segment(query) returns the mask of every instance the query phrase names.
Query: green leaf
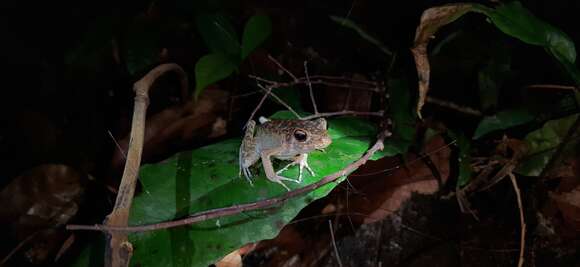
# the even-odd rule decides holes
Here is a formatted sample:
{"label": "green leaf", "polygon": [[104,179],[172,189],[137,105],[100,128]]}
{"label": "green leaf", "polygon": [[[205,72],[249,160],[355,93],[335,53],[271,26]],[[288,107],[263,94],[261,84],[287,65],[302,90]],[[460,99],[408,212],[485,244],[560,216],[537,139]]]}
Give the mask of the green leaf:
{"label": "green leaf", "polygon": [[529,110],[523,109],[515,109],[511,110],[507,110],[499,112],[492,116],[488,116],[482,119],[477,128],[474,134],[473,139],[478,139],[486,134],[494,131],[499,130],[507,129],[514,126],[521,125],[534,120],[535,116]]}
{"label": "green leaf", "polygon": [[239,64],[240,54],[240,44],[235,30],[231,23],[224,15],[218,13],[216,14],[207,14],[199,15],[196,20],[198,29],[204,41],[211,52],[216,53],[221,53],[227,56],[235,64]]}
{"label": "green leaf", "polygon": [[[235,138],[191,151],[179,153],[162,162],[142,166],[139,174],[143,187],[142,192],[135,197],[130,216],[130,225],[142,225],[184,217],[192,213],[279,196],[286,191],[281,186],[266,179],[260,164],[252,171],[255,176],[253,187],[243,178],[239,178],[238,151],[241,139]],[[300,210],[313,201],[327,195],[337,184],[331,183],[301,197],[291,199],[272,209],[257,211],[211,220],[188,226],[165,230],[130,234],[129,238],[134,247],[134,254],[131,262],[131,266],[207,266],[234,250],[248,243],[274,238],[285,225],[297,215]],[[291,188],[303,187],[343,168],[357,159],[368,149],[376,134],[375,127],[364,120],[352,118],[328,119],[329,129],[333,142],[324,152],[318,151],[309,153],[308,162],[317,175],[313,177],[306,171],[302,184],[286,183]],[[281,175],[288,177],[298,177],[298,167],[292,167]],[[275,168],[278,169],[288,162],[275,161]],[[292,116],[287,112],[281,112],[271,117]]]}
{"label": "green leaf", "polygon": [[207,86],[219,81],[229,76],[237,67],[227,58],[222,54],[216,53],[206,55],[199,59],[195,67],[195,75],[196,83],[195,94],[195,98],[197,98]]}
{"label": "green leaf", "polygon": [[382,52],[388,56],[393,56],[393,52],[389,49],[380,41],[369,34],[353,21],[347,18],[345,18],[334,16],[330,16],[330,19],[335,22],[342,26],[353,30],[357,32],[361,37],[379,48]]}
{"label": "green leaf", "polygon": [[245,27],[242,38],[241,53],[241,59],[242,61],[255,49],[259,46],[269,37],[271,33],[272,27],[270,19],[266,16],[261,15],[257,15],[250,18]]}
{"label": "green leaf", "polygon": [[482,13],[489,17],[494,25],[503,32],[526,43],[534,45],[543,46],[554,58],[558,60],[563,67],[573,79],[577,85],[580,85],[580,73],[574,64],[576,59],[576,50],[573,41],[563,32],[557,28],[541,20],[535,16],[518,1],[512,1],[500,5],[495,10],[481,5],[474,5],[473,11]]}
{"label": "green leaf", "polygon": [[[566,136],[568,131],[579,115],[575,114],[561,119],[553,120],[546,122],[543,127],[528,134],[524,140],[529,148],[524,159],[517,167],[515,171],[521,175],[532,176],[539,176],[553,155],[557,147]],[[576,151],[577,138],[567,145],[564,151],[564,154]]]}

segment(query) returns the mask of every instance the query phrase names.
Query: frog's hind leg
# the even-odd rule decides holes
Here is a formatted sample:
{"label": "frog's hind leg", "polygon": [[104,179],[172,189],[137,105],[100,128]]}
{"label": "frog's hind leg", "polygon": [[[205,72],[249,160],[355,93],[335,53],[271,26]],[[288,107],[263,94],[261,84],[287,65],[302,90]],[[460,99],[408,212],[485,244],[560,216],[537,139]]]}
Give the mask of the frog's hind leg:
{"label": "frog's hind leg", "polygon": [[258,161],[259,157],[258,153],[256,151],[256,144],[254,138],[255,121],[251,120],[248,124],[245,133],[244,138],[240,146],[239,153],[239,177],[243,173],[247,181],[253,186],[253,182],[250,178],[253,176],[249,168],[256,162]]}

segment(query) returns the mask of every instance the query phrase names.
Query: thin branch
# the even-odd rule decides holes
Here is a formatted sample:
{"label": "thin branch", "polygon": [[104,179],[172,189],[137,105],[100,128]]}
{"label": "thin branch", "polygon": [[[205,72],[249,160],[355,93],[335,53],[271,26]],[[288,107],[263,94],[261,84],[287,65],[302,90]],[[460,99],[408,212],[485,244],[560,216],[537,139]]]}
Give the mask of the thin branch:
{"label": "thin branch", "polygon": [[430,103],[444,107],[466,114],[480,117],[483,116],[482,112],[469,107],[461,106],[458,105],[454,103],[446,101],[431,97],[427,97],[427,102]]}
{"label": "thin branch", "polygon": [[535,84],[531,85],[525,86],[525,88],[532,89],[544,89],[563,90],[570,90],[575,91],[573,90],[578,90],[578,87],[572,86],[559,85],[547,84]]}
{"label": "thin branch", "polygon": [[326,117],[337,116],[345,115],[366,116],[377,116],[382,117],[384,113],[383,111],[373,112],[368,112],[350,111],[346,110],[344,111],[330,112],[314,114],[300,118],[303,120],[309,120],[322,117]]}
{"label": "thin branch", "polygon": [[4,257],[0,263],[0,266],[4,266],[5,263],[17,252],[41,231],[37,231],[29,235],[24,239],[14,248]]}
{"label": "thin branch", "polygon": [[341,267],[343,266],[342,263],[338,250],[336,243],[333,229],[332,225],[331,220],[328,220],[329,228],[330,233],[333,247],[334,249],[335,255],[337,259],[338,265]]}
{"label": "thin branch", "polygon": [[522,267],[524,262],[525,242],[526,226],[524,218],[522,201],[521,198],[520,190],[519,190],[515,176],[511,171],[508,175],[510,177],[514,190],[516,194],[518,206],[519,207],[520,223],[521,227],[520,242],[520,250],[519,254],[518,267]]}
{"label": "thin branch", "polygon": [[[248,120],[244,126],[245,129],[248,124],[254,117],[256,113],[263,103],[269,94],[271,93],[272,87],[268,87],[268,88],[262,97],[260,101],[256,107],[255,107],[250,116]],[[262,89],[264,88],[258,83],[258,86]]]}
{"label": "thin branch", "polygon": [[313,106],[314,112],[314,114],[318,114],[318,110],[314,97],[313,91],[312,84],[308,75],[308,72],[307,61],[304,61],[304,67],[305,75],[307,80],[307,84],[309,88],[309,93],[311,101]]}
{"label": "thin branch", "polygon": [[280,196],[249,203],[236,205],[199,212],[182,219],[146,225],[136,226],[118,226],[96,225],[67,225],[67,230],[86,230],[110,232],[121,232],[125,233],[151,231],[163,229],[167,229],[196,223],[208,220],[239,214],[243,212],[267,209],[278,205],[289,199],[306,194],[351,173],[367,162],[370,157],[376,152],[383,149],[384,139],[388,136],[388,132],[384,131],[378,137],[374,145],[360,158],[356,161],[350,164],[343,169],[325,177],[318,181],[307,186],[290,191]]}
{"label": "thin branch", "polygon": [[[291,112],[298,118],[301,118],[301,116],[292,108],[284,101],[277,96],[277,95],[270,91],[273,89],[267,89],[261,85],[259,84],[258,83],[258,87],[265,91],[269,92],[269,95],[273,97],[275,99],[282,105],[285,107]],[[256,107],[259,108],[259,107],[260,106]]]}
{"label": "thin branch", "polygon": [[[367,81],[367,83],[363,83],[361,80],[351,79],[342,77],[320,76],[322,75],[314,76],[309,76],[310,82],[304,77],[298,78],[297,80],[289,82],[281,82],[269,80],[253,75],[248,75],[248,77],[267,84],[272,85],[273,88],[290,87],[298,85],[317,84],[325,85],[331,87],[337,87],[376,92],[380,92],[384,89],[375,82]],[[343,81],[343,83],[333,82],[333,80]],[[360,83],[360,85],[356,85],[352,83]]]}
{"label": "thin branch", "polygon": [[298,80],[294,74],[293,74],[287,69],[279,62],[273,57],[270,55],[268,55],[268,58],[274,63],[282,70],[288,74],[294,81],[296,81]]}

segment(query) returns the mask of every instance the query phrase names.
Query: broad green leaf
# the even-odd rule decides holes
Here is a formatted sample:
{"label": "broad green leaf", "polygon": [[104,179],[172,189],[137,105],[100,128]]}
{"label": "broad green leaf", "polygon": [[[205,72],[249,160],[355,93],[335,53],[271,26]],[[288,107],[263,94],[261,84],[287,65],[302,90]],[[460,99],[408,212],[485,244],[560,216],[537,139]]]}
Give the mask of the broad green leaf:
{"label": "broad green leaf", "polygon": [[576,56],[576,52],[574,44],[568,36],[558,29],[536,17],[518,1],[511,1],[500,5],[495,9],[490,9],[477,5],[477,11],[481,11],[489,17],[494,25],[503,32],[518,39],[529,44],[543,46],[547,48],[552,49],[560,54],[570,62],[575,62]]}
{"label": "broad green leaf", "polygon": [[499,112],[492,116],[488,116],[482,119],[477,128],[474,134],[473,139],[478,139],[488,133],[498,130],[508,129],[508,128],[519,125],[532,121],[536,117],[529,110],[521,109],[514,109],[512,110],[507,110]]}
{"label": "broad green leaf", "polygon": [[[528,146],[528,150],[525,157],[515,170],[518,174],[529,176],[536,176],[540,175],[542,171],[553,155],[558,145],[560,144],[570,128],[579,115],[575,114],[561,119],[553,120],[546,122],[543,127],[528,134],[524,140]],[[579,140],[573,138],[572,142],[568,144],[563,153],[573,152]]]}
{"label": "broad green leaf", "polygon": [[269,37],[271,33],[272,27],[270,19],[266,16],[261,15],[257,15],[250,18],[245,27],[242,38],[241,51],[241,59],[242,61],[255,49],[259,46]]}
{"label": "broad green leaf", "polygon": [[385,149],[381,152],[377,153],[377,155],[391,156],[397,154],[406,152],[415,139],[416,114],[413,110],[413,101],[411,98],[409,87],[406,81],[398,79],[389,79],[389,93],[390,93],[388,101],[389,105],[389,114],[393,124],[393,135],[385,141]]}
{"label": "broad green leaf", "polygon": [[[254,175],[252,187],[244,178],[239,178],[238,151],[241,141],[238,137],[191,151],[179,153],[162,162],[142,166],[139,174],[143,187],[142,192],[134,198],[129,225],[142,225],[180,218],[196,212],[274,197],[286,192],[281,186],[266,179],[260,164],[252,171]],[[245,244],[275,237],[284,226],[297,215],[300,210],[313,201],[326,195],[338,184],[332,183],[301,197],[291,199],[272,209],[250,212],[173,229],[131,234],[130,239],[134,247],[134,254],[131,262],[131,266],[207,266],[234,250]],[[286,182],[290,188],[298,188],[317,181],[324,176],[336,172],[356,160],[368,149],[376,134],[374,126],[364,120],[352,118],[338,118],[327,120],[333,142],[324,152],[318,151],[309,153],[308,162],[317,175],[313,177],[306,171],[302,184]],[[281,175],[288,177],[298,177],[298,167],[292,167]],[[275,168],[279,169],[288,162],[275,161]],[[291,116],[288,112],[283,112],[270,117],[284,117]]]}
{"label": "broad green leaf", "polygon": [[389,49],[380,41],[369,34],[353,21],[347,18],[345,18],[334,16],[330,16],[330,19],[335,22],[342,26],[353,30],[357,32],[361,37],[379,48],[382,52],[388,56],[393,56],[393,52]]}
{"label": "broad green leaf", "polygon": [[198,15],[196,20],[198,29],[204,41],[211,52],[216,53],[221,53],[227,56],[234,64],[239,64],[240,54],[240,50],[241,50],[238,37],[234,28],[228,19],[223,15],[218,13],[216,14],[208,14]]}
{"label": "broad green leaf", "polygon": [[563,32],[557,28],[541,20],[535,16],[518,1],[513,1],[501,4],[498,8],[493,9],[480,5],[474,5],[473,11],[482,13],[489,17],[492,23],[503,32],[526,43],[534,45],[542,46],[561,64],[564,69],[571,77],[577,85],[580,85],[580,73],[574,64],[576,59],[576,50],[573,41]]}
{"label": "broad green leaf", "polygon": [[201,93],[207,86],[226,78],[232,73],[233,73],[236,67],[231,61],[222,54],[217,53],[206,55],[199,59],[195,67],[195,81],[196,79],[195,97],[197,98]]}

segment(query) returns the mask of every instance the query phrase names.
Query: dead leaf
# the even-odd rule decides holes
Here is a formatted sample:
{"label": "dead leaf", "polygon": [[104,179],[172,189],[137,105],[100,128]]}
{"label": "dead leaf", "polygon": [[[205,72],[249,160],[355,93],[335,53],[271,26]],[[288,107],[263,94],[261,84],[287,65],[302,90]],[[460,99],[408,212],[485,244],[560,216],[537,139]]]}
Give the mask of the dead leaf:
{"label": "dead leaf", "polygon": [[415,61],[418,75],[419,97],[416,109],[417,114],[419,118],[422,118],[421,114],[421,110],[426,100],[429,88],[430,72],[430,68],[427,51],[428,44],[435,34],[441,27],[454,21],[472,9],[472,4],[450,4],[437,7],[430,8],[424,11],[421,17],[419,25],[416,30],[415,38],[413,47],[411,48]]}

